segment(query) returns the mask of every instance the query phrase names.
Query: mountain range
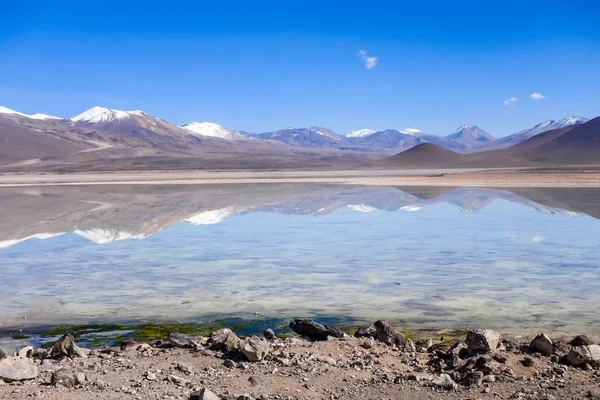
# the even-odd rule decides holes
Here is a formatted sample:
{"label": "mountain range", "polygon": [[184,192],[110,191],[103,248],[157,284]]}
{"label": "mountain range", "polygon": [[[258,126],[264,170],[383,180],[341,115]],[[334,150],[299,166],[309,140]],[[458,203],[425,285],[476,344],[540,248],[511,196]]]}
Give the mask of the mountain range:
{"label": "mountain range", "polygon": [[[426,133],[415,128],[376,130],[362,129],[342,135],[324,127],[286,128],[272,132],[252,133],[241,130],[232,130],[211,122],[194,122],[178,126],[140,110],[124,111],[96,106],[72,118],[62,118],[44,114],[29,115],[0,106],[0,167],[3,171],[30,170],[65,171],[70,170],[184,168],[212,169],[267,168],[313,168],[354,166],[366,163],[425,144],[430,144],[467,157],[456,157],[455,164],[468,163],[477,158],[470,155],[511,148],[547,132],[587,125],[588,119],[581,117],[571,117],[556,121],[546,121],[507,137],[498,139],[475,125],[463,125],[450,134],[442,136]],[[532,162],[550,162],[550,158],[530,156]],[[563,139],[557,141],[574,149],[574,144]]]}
{"label": "mountain range", "polygon": [[501,167],[522,167],[552,165],[600,165],[600,117],[596,117],[588,122],[566,126],[542,132],[512,146],[502,149],[466,154],[462,154],[443,148],[432,143],[423,143],[392,156],[371,163],[369,167],[382,168],[421,168],[425,167],[446,168]]}

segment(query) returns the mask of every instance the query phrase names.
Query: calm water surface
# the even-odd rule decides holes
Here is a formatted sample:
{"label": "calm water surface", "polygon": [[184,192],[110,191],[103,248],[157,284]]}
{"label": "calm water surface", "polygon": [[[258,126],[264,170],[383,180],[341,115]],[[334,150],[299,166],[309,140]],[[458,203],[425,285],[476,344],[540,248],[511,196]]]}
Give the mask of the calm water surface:
{"label": "calm water surface", "polygon": [[198,321],[213,315],[249,315],[264,318],[284,318],[302,316],[325,316],[357,321],[387,318],[398,324],[456,328],[487,326],[507,332],[553,331],[599,333],[600,301],[600,189],[542,189],[406,188],[335,185],[251,185],[38,187],[0,189],[0,329],[40,325],[143,320]]}

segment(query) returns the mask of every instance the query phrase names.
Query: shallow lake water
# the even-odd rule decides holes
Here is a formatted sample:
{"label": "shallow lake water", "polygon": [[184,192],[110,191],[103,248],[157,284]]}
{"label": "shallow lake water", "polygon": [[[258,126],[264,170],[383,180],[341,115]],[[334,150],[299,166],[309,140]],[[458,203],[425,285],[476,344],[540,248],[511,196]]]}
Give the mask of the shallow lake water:
{"label": "shallow lake water", "polygon": [[246,185],[193,185],[46,187],[0,188],[0,330],[64,324],[151,321],[200,321],[218,316],[246,316],[257,318],[324,317],[356,322],[386,318],[398,325],[446,328],[491,327],[506,332],[599,332],[600,268],[600,189],[514,189],[399,187],[299,184],[254,184]]}

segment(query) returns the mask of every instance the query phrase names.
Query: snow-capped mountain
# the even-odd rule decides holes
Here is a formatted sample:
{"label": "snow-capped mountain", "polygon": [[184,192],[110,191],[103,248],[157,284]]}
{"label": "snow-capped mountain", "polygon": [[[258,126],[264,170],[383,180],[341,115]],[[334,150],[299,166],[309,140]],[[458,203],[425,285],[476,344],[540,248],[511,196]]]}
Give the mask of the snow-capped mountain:
{"label": "snow-capped mountain", "polygon": [[364,128],[366,129],[362,129],[354,131],[353,131],[347,134],[346,137],[350,138],[359,137],[366,137],[371,135],[376,132],[376,131],[369,129],[368,129]]}
{"label": "snow-capped mountain", "polygon": [[419,135],[423,135],[424,133],[418,129],[414,128],[406,128],[398,131],[400,132],[400,133],[408,135],[413,135],[417,136]]}
{"label": "snow-capped mountain", "polygon": [[262,133],[258,135],[259,138],[269,140],[273,140],[300,147],[313,147],[336,148],[343,147],[345,137],[339,135],[335,132],[329,129],[321,127],[314,126],[310,128],[287,128],[273,132]]}
{"label": "snow-capped mountain", "polygon": [[190,132],[190,134],[201,136],[221,138],[221,139],[232,140],[241,138],[245,137],[243,135],[237,132],[232,131],[220,125],[214,123],[208,122],[194,122],[187,124],[181,125],[180,127]]}
{"label": "snow-capped mountain", "polygon": [[558,120],[548,120],[540,123],[531,128],[523,130],[512,135],[499,139],[492,143],[484,143],[479,146],[478,150],[486,150],[507,148],[529,139],[537,135],[551,130],[563,128],[570,126],[583,124],[589,121],[588,118],[576,116],[572,116]]}
{"label": "snow-capped mountain", "polygon": [[475,125],[469,125],[463,125],[458,128],[452,133],[446,136],[447,139],[457,140],[471,145],[475,145],[479,143],[486,142],[490,142],[496,140],[496,138]]}
{"label": "snow-capped mountain", "polygon": [[39,113],[29,115],[19,112],[10,109],[2,106],[0,106],[0,114],[4,114],[13,115],[39,120],[61,120],[62,118],[45,114]]}
{"label": "snow-capped mountain", "polygon": [[132,118],[132,116],[141,113],[140,111],[132,112],[123,111],[106,108],[98,106],[96,106],[74,117],[70,120],[75,123],[98,124],[104,124],[112,122],[118,120],[122,120]]}

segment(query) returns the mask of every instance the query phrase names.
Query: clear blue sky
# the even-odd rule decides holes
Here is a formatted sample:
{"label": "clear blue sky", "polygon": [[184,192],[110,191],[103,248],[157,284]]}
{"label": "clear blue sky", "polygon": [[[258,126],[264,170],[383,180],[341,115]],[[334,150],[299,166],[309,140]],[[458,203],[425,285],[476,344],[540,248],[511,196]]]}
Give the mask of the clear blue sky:
{"label": "clear blue sky", "polygon": [[[234,129],[262,132],[287,127],[326,126],[340,133],[362,128],[382,129],[413,127],[434,134],[448,134],[461,124],[476,124],[494,135],[505,136],[545,120],[575,115],[590,117],[600,115],[600,6],[594,1],[380,1],[356,2],[310,1],[295,2],[205,1],[181,2],[99,1],[1,1],[0,48],[0,104],[27,113],[41,112],[69,118],[95,105],[127,110],[141,109],[177,124],[195,121],[212,121]],[[377,57],[374,68],[366,69],[366,57]],[[535,92],[547,97],[537,101],[528,97]],[[503,101],[515,97],[517,101],[505,106]],[[361,57],[358,50],[365,50],[368,55]]]}

